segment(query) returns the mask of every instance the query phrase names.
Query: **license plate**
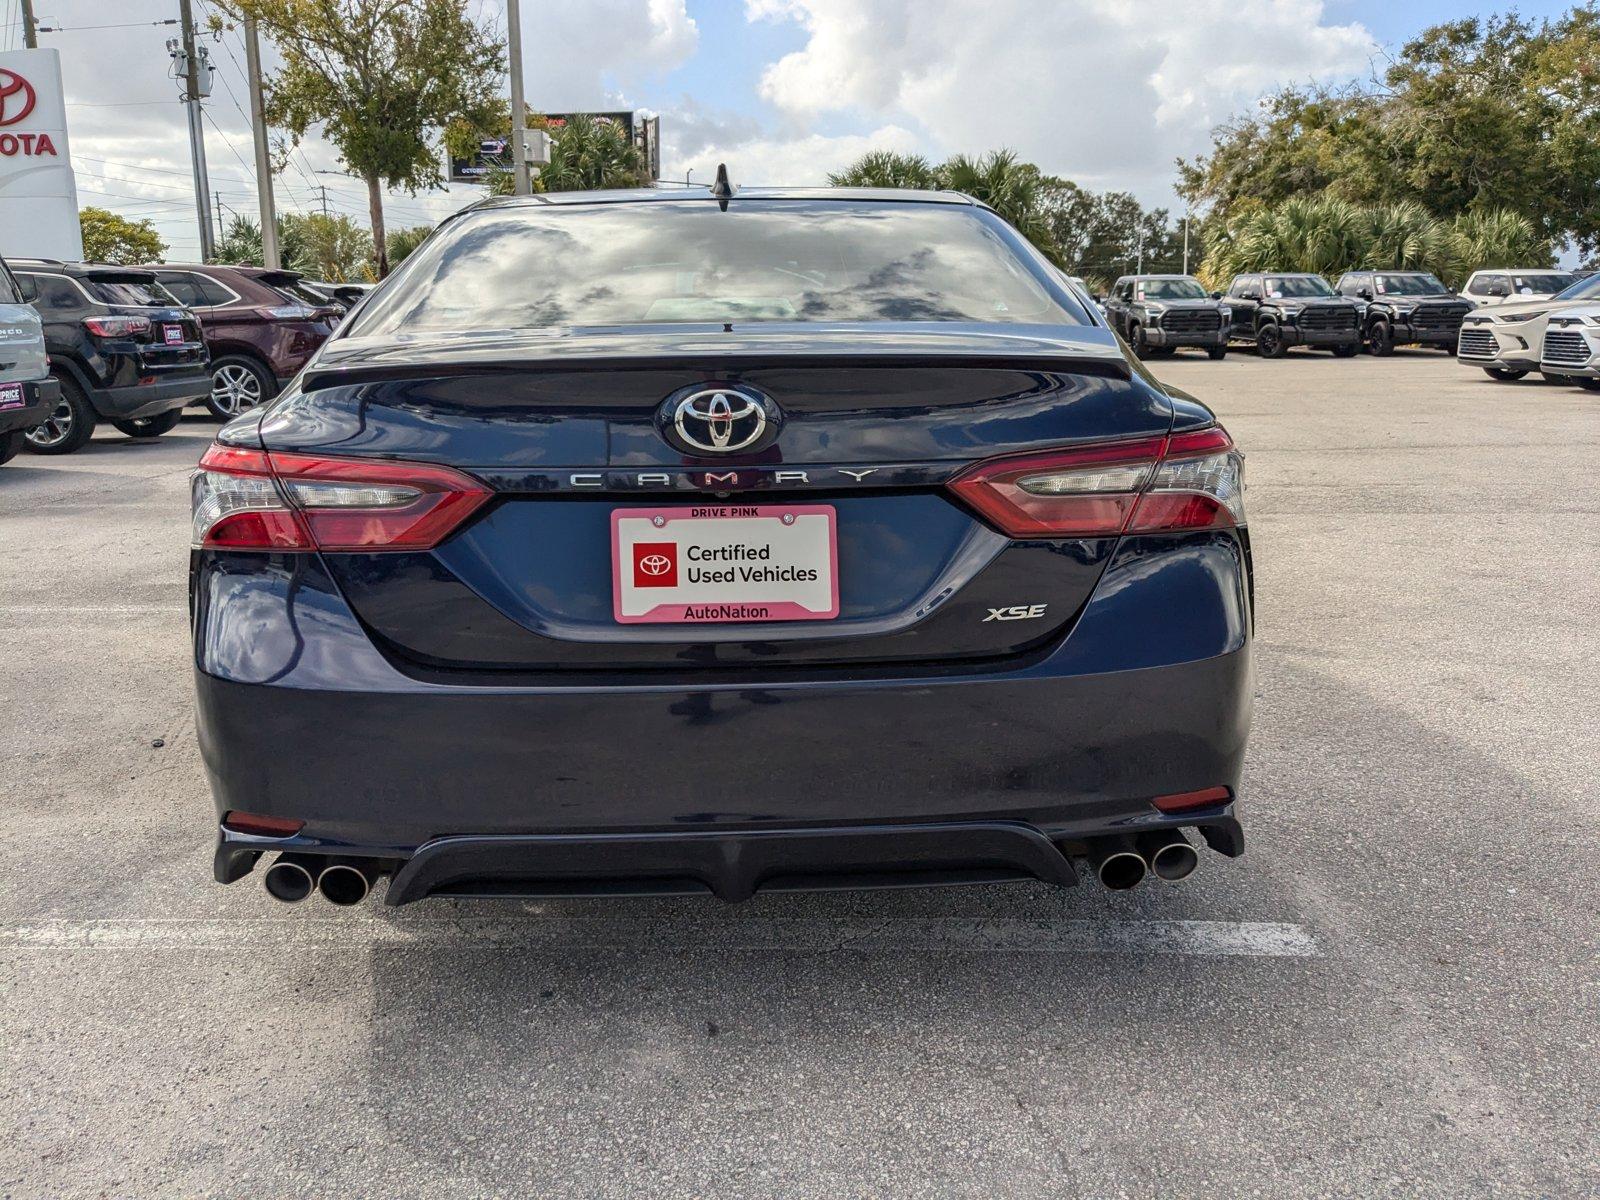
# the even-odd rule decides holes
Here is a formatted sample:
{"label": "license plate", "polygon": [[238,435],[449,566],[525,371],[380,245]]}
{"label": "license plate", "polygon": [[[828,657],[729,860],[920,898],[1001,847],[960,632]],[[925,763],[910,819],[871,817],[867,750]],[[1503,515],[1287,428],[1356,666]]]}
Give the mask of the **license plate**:
{"label": "license plate", "polygon": [[0,410],[23,407],[26,402],[23,386],[19,383],[0,384]]}
{"label": "license plate", "polygon": [[164,328],[164,339],[166,344],[170,345],[177,344],[182,344],[185,340],[184,333],[181,326],[167,325]]}
{"label": "license plate", "polygon": [[612,512],[613,592],[615,620],[622,623],[733,623],[835,619],[839,613],[835,508],[830,505],[715,505],[666,508],[619,508]]}

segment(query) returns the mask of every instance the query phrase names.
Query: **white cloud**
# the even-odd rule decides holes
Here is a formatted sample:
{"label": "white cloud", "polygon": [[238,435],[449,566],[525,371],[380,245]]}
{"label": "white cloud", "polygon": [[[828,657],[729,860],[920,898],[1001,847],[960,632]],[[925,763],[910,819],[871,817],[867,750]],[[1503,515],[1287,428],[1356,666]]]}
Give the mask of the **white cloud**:
{"label": "white cloud", "polygon": [[806,45],[767,67],[761,81],[761,95],[795,121],[833,112],[853,112],[869,120],[913,122],[924,128],[934,153],[1008,147],[1088,186],[1126,188],[1158,201],[1169,198],[1173,158],[1204,150],[1210,129],[1275,85],[1315,77],[1342,78],[1364,71],[1377,44],[1360,24],[1327,24],[1320,0],[981,0],[746,0],[747,19],[796,21],[807,33]]}
{"label": "white cloud", "polygon": [[665,73],[691,59],[699,45],[699,29],[686,10],[686,0],[543,0],[522,6],[526,92],[530,105],[546,111],[576,111],[600,109],[617,104],[616,90],[629,91],[641,81]]}

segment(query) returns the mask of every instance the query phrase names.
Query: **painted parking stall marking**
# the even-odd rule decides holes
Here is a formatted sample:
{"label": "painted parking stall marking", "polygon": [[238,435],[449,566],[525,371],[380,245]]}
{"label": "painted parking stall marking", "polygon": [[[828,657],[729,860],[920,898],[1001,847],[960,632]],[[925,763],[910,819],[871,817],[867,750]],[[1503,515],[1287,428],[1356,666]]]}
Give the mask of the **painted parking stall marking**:
{"label": "painted parking stall marking", "polygon": [[618,508],[612,512],[613,594],[615,619],[621,623],[723,623],[833,619],[839,614],[836,513],[832,505],[712,505],[670,508]]}
{"label": "painted parking stall marking", "polygon": [[652,918],[545,916],[531,910],[521,917],[447,918],[365,916],[238,919],[51,920],[0,927],[0,951],[143,950],[212,947],[232,952],[251,947],[350,948],[371,945],[434,943],[458,947],[507,945],[552,950],[629,949],[643,952],[730,951],[898,953],[927,951],[1040,954],[1149,954],[1231,958],[1314,958],[1323,953],[1316,939],[1303,924],[1261,921],[1040,919],[943,917],[851,918]]}

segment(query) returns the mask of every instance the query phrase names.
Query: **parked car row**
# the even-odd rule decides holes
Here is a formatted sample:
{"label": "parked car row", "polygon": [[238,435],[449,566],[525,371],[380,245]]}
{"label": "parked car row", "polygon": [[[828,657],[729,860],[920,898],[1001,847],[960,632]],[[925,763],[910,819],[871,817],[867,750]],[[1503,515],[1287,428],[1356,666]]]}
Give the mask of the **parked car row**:
{"label": "parked car row", "polygon": [[130,267],[19,258],[0,268],[0,414],[0,463],[24,448],[40,454],[66,454],[81,448],[103,422],[132,437],[157,437],[176,426],[186,406],[203,405],[217,418],[227,420],[274,396],[329,336],[362,291],[354,285],[306,284],[296,272],[237,266],[169,264],[155,267]]}

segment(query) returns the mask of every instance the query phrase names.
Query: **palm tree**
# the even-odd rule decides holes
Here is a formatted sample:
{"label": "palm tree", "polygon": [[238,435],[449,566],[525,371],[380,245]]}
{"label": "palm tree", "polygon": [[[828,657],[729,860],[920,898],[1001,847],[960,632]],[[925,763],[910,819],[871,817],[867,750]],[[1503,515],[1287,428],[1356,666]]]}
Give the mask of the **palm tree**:
{"label": "palm tree", "polygon": [[647,182],[643,154],[628,139],[620,125],[586,116],[574,116],[558,129],[551,130],[550,163],[539,171],[535,184],[536,189],[545,192],[623,188],[641,186]]}
{"label": "palm tree", "polygon": [[891,151],[873,151],[864,155],[845,170],[828,175],[829,185],[837,187],[869,187],[935,190],[942,186],[940,171],[921,156],[902,154]]}
{"label": "palm tree", "polygon": [[1399,270],[1429,270],[1444,274],[1448,268],[1451,256],[1448,233],[1421,205],[1410,200],[1365,210],[1365,218],[1368,247],[1366,256],[1360,265]]}
{"label": "palm tree", "polygon": [[1461,214],[1449,227],[1446,236],[1450,252],[1452,277],[1457,281],[1464,279],[1474,270],[1497,267],[1548,267],[1554,262],[1551,244],[1528,219],[1511,210],[1495,209]]}
{"label": "palm tree", "polygon": [[969,195],[990,206],[1046,254],[1055,257],[1053,239],[1044,203],[1047,191],[1046,180],[1035,165],[1023,161],[1011,150],[996,150],[976,159],[959,154],[940,168],[944,188]]}

